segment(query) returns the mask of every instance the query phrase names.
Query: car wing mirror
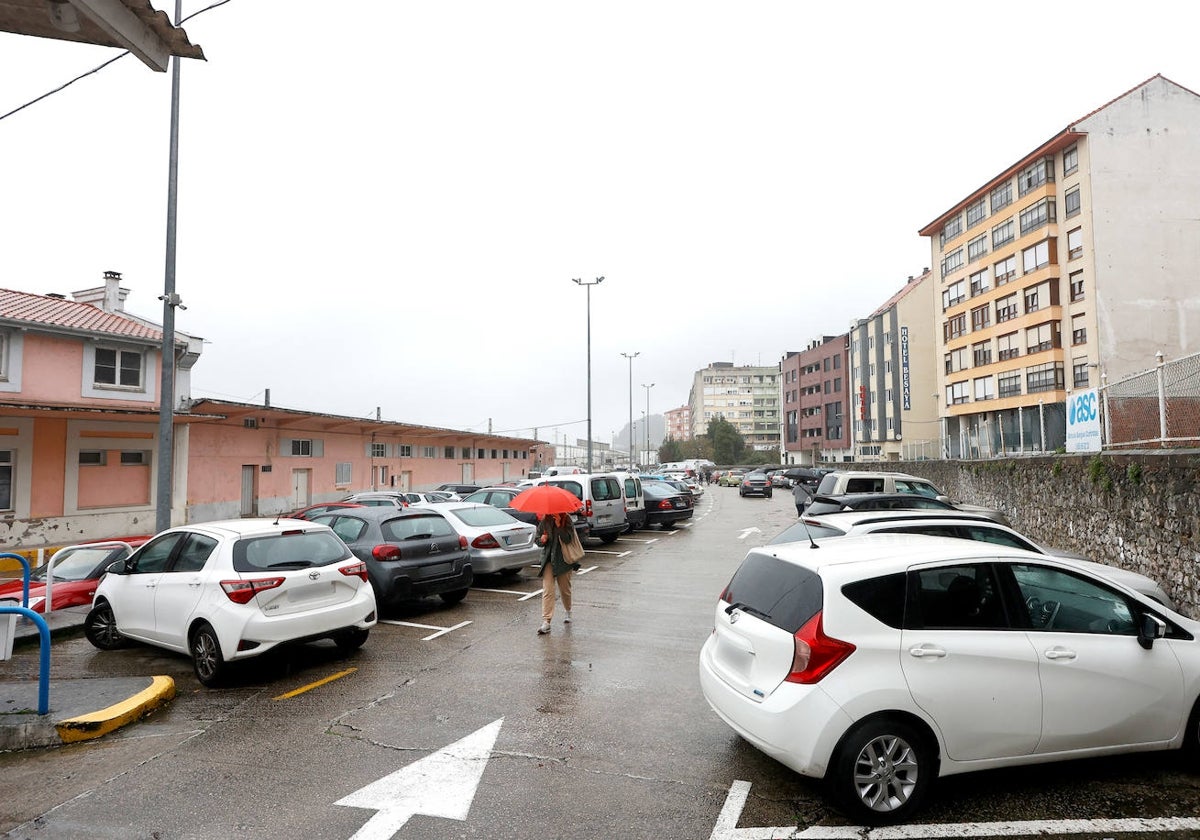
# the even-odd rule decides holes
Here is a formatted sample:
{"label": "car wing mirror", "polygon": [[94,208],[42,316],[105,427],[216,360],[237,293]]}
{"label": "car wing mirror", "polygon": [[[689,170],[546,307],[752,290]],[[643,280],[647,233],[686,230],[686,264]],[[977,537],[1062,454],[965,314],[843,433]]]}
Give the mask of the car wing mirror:
{"label": "car wing mirror", "polygon": [[936,500],[947,503],[952,503],[952,500],[948,496],[944,494],[936,495]]}
{"label": "car wing mirror", "polygon": [[1165,637],[1167,627],[1166,622],[1151,613],[1144,613],[1141,619],[1138,636],[1138,642],[1143,648],[1148,650],[1152,648],[1154,640]]}
{"label": "car wing mirror", "polygon": [[117,574],[125,574],[128,570],[126,562],[127,558],[124,558],[113,562],[108,565],[105,570],[106,573]]}

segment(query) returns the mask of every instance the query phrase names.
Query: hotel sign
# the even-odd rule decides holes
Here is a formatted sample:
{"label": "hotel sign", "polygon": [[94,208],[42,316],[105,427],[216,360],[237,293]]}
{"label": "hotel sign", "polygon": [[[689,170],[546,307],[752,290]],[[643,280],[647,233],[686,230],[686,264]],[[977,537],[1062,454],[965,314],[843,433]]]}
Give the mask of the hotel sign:
{"label": "hotel sign", "polygon": [[902,378],[902,402],[904,410],[911,410],[911,388],[909,354],[909,338],[907,326],[901,326],[900,335],[901,362]]}

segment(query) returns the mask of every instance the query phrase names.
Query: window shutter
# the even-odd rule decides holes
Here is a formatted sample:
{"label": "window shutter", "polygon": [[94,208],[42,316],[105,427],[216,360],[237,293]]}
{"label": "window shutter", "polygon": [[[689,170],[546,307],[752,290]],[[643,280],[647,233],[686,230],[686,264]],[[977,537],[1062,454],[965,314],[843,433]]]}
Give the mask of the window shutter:
{"label": "window shutter", "polygon": [[292,439],[281,438],[280,440],[278,454],[281,456],[286,456],[290,457],[292,454]]}
{"label": "window shutter", "polygon": [[311,450],[312,457],[324,457],[323,444],[323,439],[312,439]]}

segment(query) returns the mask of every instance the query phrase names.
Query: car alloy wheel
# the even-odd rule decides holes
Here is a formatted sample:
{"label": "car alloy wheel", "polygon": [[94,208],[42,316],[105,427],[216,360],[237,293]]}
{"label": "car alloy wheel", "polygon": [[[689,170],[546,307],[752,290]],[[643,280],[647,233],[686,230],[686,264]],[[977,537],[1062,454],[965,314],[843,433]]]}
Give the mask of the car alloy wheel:
{"label": "car alloy wheel", "polygon": [[848,734],[841,744],[831,769],[829,780],[836,798],[851,817],[871,824],[901,822],[917,809],[936,773],[932,751],[926,747],[928,741],[914,727],[899,720],[874,719]]}
{"label": "car alloy wheel", "polygon": [[190,645],[196,676],[200,683],[208,687],[219,684],[225,675],[227,669],[215,631],[209,624],[202,624],[193,632]]}
{"label": "car alloy wheel", "polygon": [[115,617],[110,605],[106,602],[101,602],[89,612],[85,619],[84,628],[86,638],[97,648],[103,650],[115,650],[125,646],[126,642],[125,638],[117,628]]}

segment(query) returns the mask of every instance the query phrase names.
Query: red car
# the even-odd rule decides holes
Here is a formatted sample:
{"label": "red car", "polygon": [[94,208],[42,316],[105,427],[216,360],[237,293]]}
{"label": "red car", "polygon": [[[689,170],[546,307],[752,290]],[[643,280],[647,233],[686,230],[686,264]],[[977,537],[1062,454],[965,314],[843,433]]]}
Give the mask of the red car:
{"label": "red car", "polygon": [[283,514],[283,517],[308,521],[314,516],[335,511],[342,508],[361,507],[362,505],[350,502],[331,502],[315,504]]}
{"label": "red car", "polygon": [[[111,540],[97,540],[64,549],[55,555],[54,576],[51,586],[52,608],[57,609],[91,604],[100,578],[111,564],[128,556],[131,552],[119,543],[123,542],[135,549],[150,539],[148,534]],[[31,570],[28,607],[38,613],[45,613],[47,564]],[[19,607],[22,596],[23,581],[19,579],[0,584],[0,600],[12,599]]]}

